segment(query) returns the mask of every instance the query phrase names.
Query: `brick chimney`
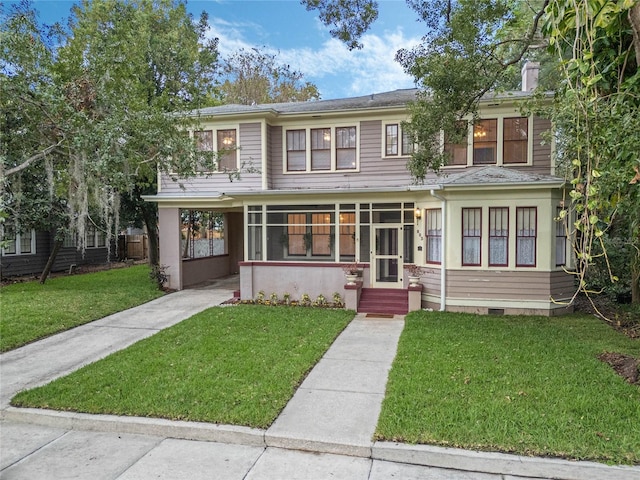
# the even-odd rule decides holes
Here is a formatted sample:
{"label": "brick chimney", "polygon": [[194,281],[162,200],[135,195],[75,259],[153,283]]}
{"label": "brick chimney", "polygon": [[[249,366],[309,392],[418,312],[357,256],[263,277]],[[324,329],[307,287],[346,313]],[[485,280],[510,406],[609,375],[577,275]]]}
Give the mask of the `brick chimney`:
{"label": "brick chimney", "polygon": [[527,61],[523,66],[521,72],[522,77],[522,81],[521,90],[525,92],[531,91],[538,87],[538,79],[540,66],[540,62],[535,62]]}

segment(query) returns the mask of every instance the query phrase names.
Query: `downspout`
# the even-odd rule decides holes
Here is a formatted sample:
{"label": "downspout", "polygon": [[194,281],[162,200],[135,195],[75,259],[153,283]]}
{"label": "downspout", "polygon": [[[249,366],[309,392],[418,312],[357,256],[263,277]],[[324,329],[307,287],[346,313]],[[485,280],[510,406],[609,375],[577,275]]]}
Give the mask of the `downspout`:
{"label": "downspout", "polygon": [[436,193],[434,189],[430,189],[430,194],[441,201],[442,225],[441,246],[442,254],[441,263],[441,279],[440,286],[441,292],[440,311],[446,311],[446,260],[447,256],[446,247],[447,242],[446,239],[446,224],[447,226],[446,217],[446,199],[440,195]]}

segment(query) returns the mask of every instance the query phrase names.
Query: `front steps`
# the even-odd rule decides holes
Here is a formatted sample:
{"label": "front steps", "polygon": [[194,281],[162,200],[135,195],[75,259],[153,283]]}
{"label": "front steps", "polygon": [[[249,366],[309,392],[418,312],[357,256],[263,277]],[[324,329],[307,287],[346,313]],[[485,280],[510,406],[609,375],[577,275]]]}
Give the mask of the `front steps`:
{"label": "front steps", "polygon": [[409,309],[408,290],[402,289],[367,288],[362,288],[361,295],[358,304],[357,313],[371,313],[397,315],[406,315]]}

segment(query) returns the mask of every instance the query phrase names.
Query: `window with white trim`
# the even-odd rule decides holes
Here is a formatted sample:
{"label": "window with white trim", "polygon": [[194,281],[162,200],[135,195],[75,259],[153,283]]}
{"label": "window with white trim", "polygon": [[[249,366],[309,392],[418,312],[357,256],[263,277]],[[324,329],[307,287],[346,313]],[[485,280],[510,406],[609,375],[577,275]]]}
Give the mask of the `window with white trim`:
{"label": "window with white trim", "polygon": [[35,230],[29,229],[22,231],[16,231],[16,229],[9,225],[5,225],[3,240],[5,244],[4,248],[2,248],[2,255],[12,256],[15,255],[27,255],[36,253],[36,246],[35,242],[36,238]]}
{"label": "window with white trim", "polygon": [[431,263],[440,264],[442,260],[442,214],[441,209],[426,209],[426,244],[427,248],[426,257],[426,262]]}
{"label": "window with white trim", "polygon": [[408,131],[402,128],[402,125],[398,123],[385,124],[385,139],[384,152],[385,156],[408,156],[412,154],[414,149],[414,144]]}
{"label": "window with white trim", "polygon": [[315,172],[326,172],[348,170],[356,170],[358,166],[357,157],[357,128],[353,126],[340,126],[338,127],[329,127],[298,129],[286,130],[284,142],[285,156],[284,173]]}
{"label": "window with white trim", "polygon": [[194,137],[198,154],[198,168],[202,171],[210,171],[223,172],[237,169],[237,159],[238,155],[237,142],[237,133],[236,129],[218,129],[214,138],[214,130],[198,130],[193,132]]}

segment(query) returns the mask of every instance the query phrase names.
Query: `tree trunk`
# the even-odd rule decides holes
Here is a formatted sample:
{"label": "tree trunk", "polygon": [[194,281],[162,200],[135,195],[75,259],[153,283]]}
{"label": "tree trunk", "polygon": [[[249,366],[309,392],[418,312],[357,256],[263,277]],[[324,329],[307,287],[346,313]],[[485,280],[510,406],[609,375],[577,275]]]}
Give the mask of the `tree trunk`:
{"label": "tree trunk", "polygon": [[40,277],[39,283],[44,284],[50,273],[59,251],[63,244],[63,241],[57,239],[54,241],[54,245],[44,269]]}
{"label": "tree trunk", "polygon": [[153,204],[149,203],[146,204],[142,203],[140,208],[145,225],[147,230],[149,251],[148,252],[148,259],[151,266],[159,265],[159,250],[158,231],[156,210]]}

